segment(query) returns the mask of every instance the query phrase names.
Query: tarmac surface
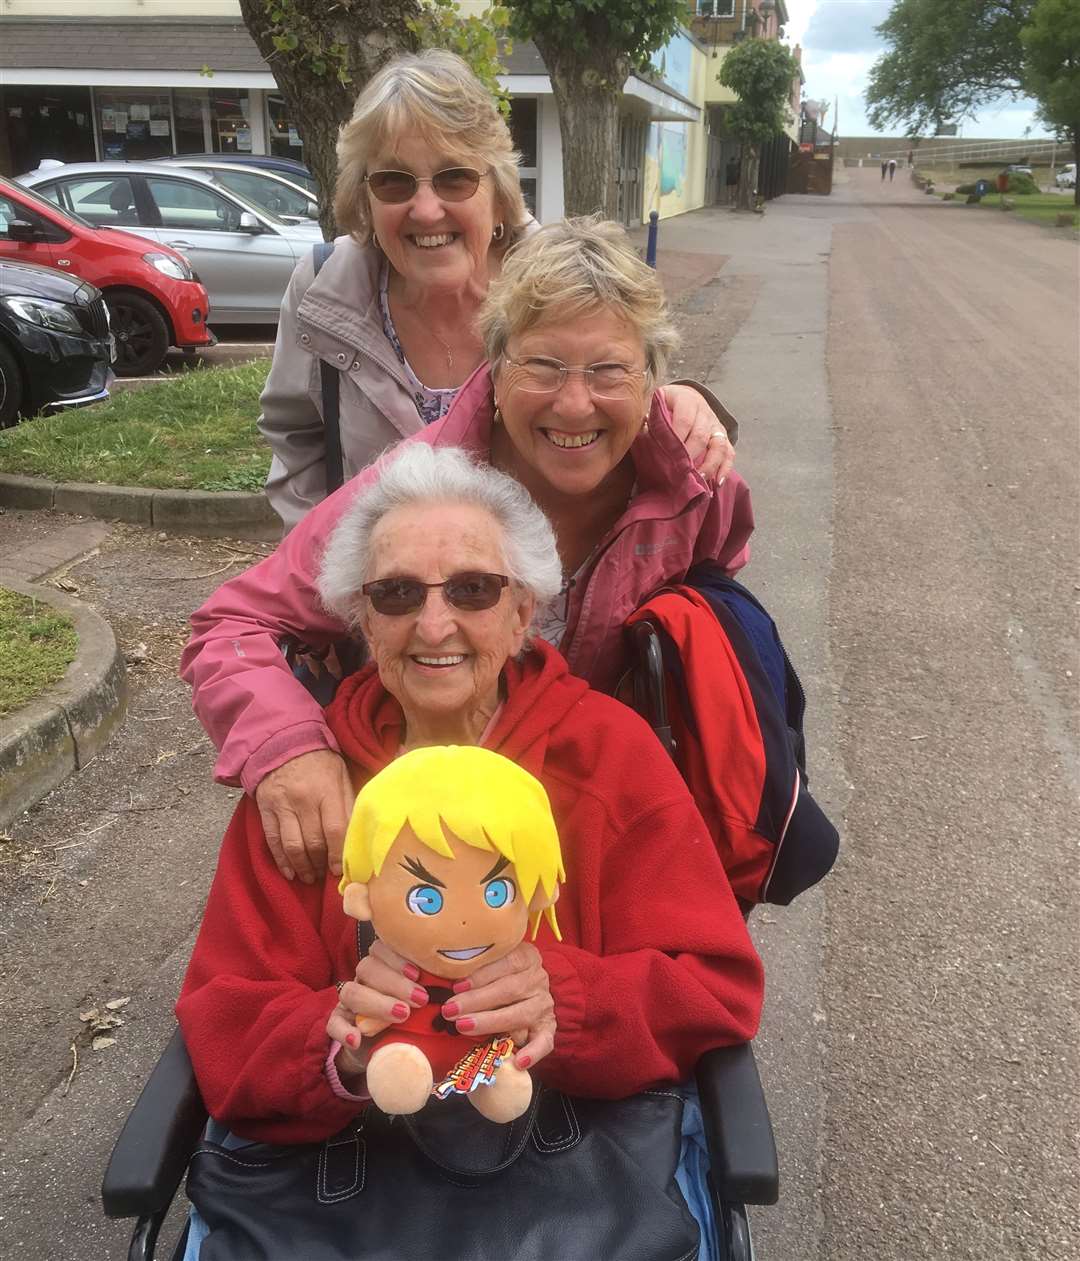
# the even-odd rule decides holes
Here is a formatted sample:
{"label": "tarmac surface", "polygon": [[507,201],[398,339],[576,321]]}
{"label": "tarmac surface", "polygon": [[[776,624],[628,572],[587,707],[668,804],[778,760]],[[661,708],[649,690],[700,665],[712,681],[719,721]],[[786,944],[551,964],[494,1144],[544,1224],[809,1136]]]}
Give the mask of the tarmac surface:
{"label": "tarmac surface", "polygon": [[[848,171],[828,198],[783,197],[759,217],[709,210],[660,224],[660,255],[684,331],[683,372],[708,381],[742,422],[738,465],[753,487],[758,526],[748,581],[772,609],[809,693],[808,741],[814,792],[842,826],[844,853],[832,876],[790,908],[761,908],[750,921],[766,961],[769,995],[757,1050],[781,1153],[781,1204],[752,1214],[759,1261],[1007,1257],[1070,1261],[1078,1255],[1077,949],[1080,912],[1076,862],[1078,515],[1077,248],[1069,239],[1013,218],[927,199],[903,179],[881,188],[875,171]],[[14,824],[0,850],[0,1076],[0,1258],[122,1257],[127,1228],[101,1218],[97,1187],[116,1131],[162,1045],[234,792],[210,786],[211,751],[173,674],[187,613],[218,583],[262,552],[258,543],[181,539],[119,525],[66,576],[113,627],[129,661],[130,713],[116,738],[88,767]],[[43,541],[72,522],[49,513],[0,515],[4,548]],[[130,997],[112,1046],[93,1052],[80,1013],[115,998]]]}

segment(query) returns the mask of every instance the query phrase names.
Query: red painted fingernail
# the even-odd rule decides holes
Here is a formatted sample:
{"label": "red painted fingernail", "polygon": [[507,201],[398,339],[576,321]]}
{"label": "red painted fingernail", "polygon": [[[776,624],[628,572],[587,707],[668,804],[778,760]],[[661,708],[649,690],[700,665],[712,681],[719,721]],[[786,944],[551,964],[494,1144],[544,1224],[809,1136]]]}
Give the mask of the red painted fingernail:
{"label": "red painted fingernail", "polygon": [[412,991],[411,996],[411,1001],[418,1005],[423,1005],[427,1003],[428,999],[428,995],[426,990],[420,986],[416,986]]}
{"label": "red painted fingernail", "polygon": [[452,1000],[445,1003],[442,1008],[442,1014],[447,1018],[453,1018],[457,1016],[460,1009],[459,1004]]}
{"label": "red painted fingernail", "polygon": [[469,1017],[459,1019],[456,1023],[457,1029],[467,1032],[471,1031],[475,1028],[476,1022],[473,1018]]}
{"label": "red painted fingernail", "polygon": [[354,1048],[358,1046],[359,1042],[358,1036],[350,1033],[351,1034],[346,1035],[346,1043],[350,1048]]}
{"label": "red painted fingernail", "polygon": [[472,981],[465,979],[454,984],[453,991],[456,994],[464,993],[472,988]]}
{"label": "red painted fingernail", "polygon": [[408,962],[403,968],[403,974],[409,979],[415,981],[419,980],[419,969],[414,965]]}
{"label": "red painted fingernail", "polygon": [[391,1015],[397,1019],[403,1019],[409,1015],[409,1009],[405,1003],[398,1002],[391,1008]]}
{"label": "red painted fingernail", "polygon": [[517,1063],[519,1069],[524,1070],[528,1069],[533,1061],[529,1055],[519,1056]]}

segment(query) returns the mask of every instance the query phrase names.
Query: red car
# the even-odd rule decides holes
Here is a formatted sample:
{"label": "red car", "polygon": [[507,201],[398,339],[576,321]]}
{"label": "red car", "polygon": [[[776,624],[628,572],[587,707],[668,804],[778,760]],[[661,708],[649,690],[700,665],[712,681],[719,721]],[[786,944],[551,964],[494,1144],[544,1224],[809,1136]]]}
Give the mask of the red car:
{"label": "red car", "polygon": [[182,254],[167,246],[117,229],[95,227],[80,216],[63,210],[24,187],[0,177],[0,259],[44,265],[82,279],[102,291],[109,313],[117,351],[114,369],[118,376],[139,376],[155,371],[163,362],[170,345],[186,350],[213,345],[216,339],[208,327],[209,303],[207,292]]}

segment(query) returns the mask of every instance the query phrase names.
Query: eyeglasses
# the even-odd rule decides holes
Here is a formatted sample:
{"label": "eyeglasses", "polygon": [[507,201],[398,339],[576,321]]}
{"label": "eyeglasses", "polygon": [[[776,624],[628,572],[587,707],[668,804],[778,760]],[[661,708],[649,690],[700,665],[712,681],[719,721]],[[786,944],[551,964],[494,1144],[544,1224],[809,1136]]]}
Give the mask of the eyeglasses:
{"label": "eyeglasses", "polygon": [[456,574],[440,583],[427,583],[409,577],[394,577],[377,580],[364,584],[361,589],[363,594],[369,598],[376,612],[389,616],[400,616],[420,611],[426,602],[428,590],[442,588],[447,603],[460,610],[469,612],[490,610],[499,602],[502,589],[509,585],[509,578],[504,575],[470,571]]}
{"label": "eyeglasses", "polygon": [[570,367],[558,360],[540,357],[516,359],[503,355],[505,362],[518,369],[518,375],[513,383],[518,389],[533,393],[554,393],[562,388],[569,374],[582,374],[591,395],[596,398],[617,399],[633,396],[635,381],[645,376],[645,371],[620,363],[598,363],[582,367]]}
{"label": "eyeglasses", "polygon": [[438,172],[431,177],[417,177],[407,171],[383,170],[368,173],[364,178],[372,195],[382,202],[390,204],[401,204],[413,199],[420,183],[430,183],[436,196],[446,202],[459,202],[467,200],[476,194],[481,179],[490,173],[490,169],[483,171],[461,166],[447,168]]}

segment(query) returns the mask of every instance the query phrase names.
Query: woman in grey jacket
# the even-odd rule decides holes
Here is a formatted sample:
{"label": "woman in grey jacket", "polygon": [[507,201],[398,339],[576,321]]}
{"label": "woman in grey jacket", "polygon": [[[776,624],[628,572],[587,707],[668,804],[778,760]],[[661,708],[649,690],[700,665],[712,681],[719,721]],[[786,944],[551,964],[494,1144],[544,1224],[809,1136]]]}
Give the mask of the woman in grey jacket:
{"label": "woman in grey jacket", "polygon": [[[474,317],[508,247],[538,228],[523,204],[511,135],[491,96],[459,57],[434,50],[395,58],[369,82],[340,138],[335,215],[345,232],[317,276],[311,256],[300,261],[284,297],[272,366],[263,395],[259,426],[274,452],[266,492],[288,531],[327,494],[326,437],[322,407],[321,362],[337,372],[343,475],[346,480],[368,465],[382,450],[444,415],[459,388],[485,357]],[[731,466],[734,422],[709,392],[678,383],[664,387],[674,426],[703,477],[723,477]]]}

